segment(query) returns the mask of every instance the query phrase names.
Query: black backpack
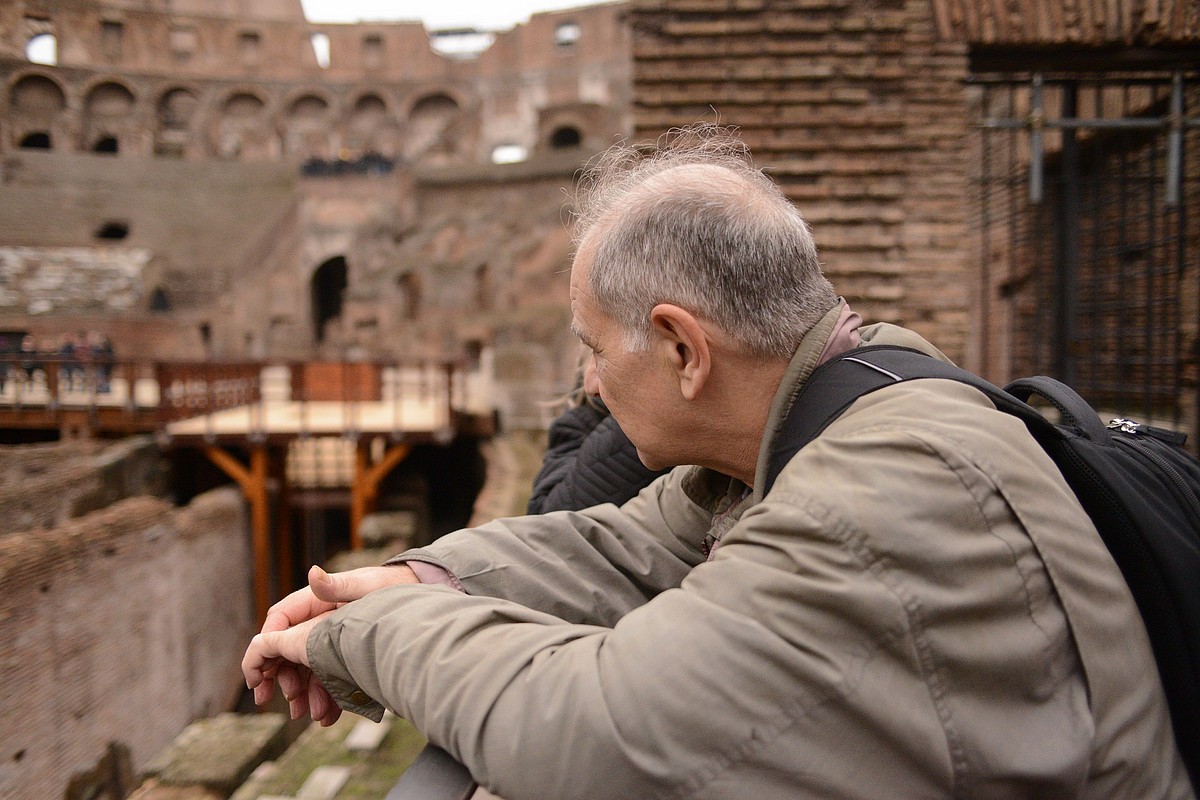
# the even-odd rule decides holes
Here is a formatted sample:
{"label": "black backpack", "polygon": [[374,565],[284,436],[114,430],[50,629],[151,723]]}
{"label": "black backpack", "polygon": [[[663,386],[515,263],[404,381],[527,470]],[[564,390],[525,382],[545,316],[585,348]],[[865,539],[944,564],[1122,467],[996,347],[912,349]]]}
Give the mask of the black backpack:
{"label": "black backpack", "polygon": [[[1104,426],[1093,409],[1068,386],[1045,376],[1017,380],[1002,389],[968,372],[909,348],[869,345],[845,352],[817,368],[798,394],[771,452],[765,484],[766,492],[795,452],[815,438],[860,396],[898,382],[924,378],[944,378],[966,383],[984,392],[999,409],[1020,418],[1060,470],[1098,530],[1130,588],[1146,626],[1166,694],[1177,743],[1194,786],[1200,787],[1200,462],[1183,448],[1185,435],[1118,418]],[[1056,425],[1026,402],[1034,394],[1051,403],[1062,417]]]}

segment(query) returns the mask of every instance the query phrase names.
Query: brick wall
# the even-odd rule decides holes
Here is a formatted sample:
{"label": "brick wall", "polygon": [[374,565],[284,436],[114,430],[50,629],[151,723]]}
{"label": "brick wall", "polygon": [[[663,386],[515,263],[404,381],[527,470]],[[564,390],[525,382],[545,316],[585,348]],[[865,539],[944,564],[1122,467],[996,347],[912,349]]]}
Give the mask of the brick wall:
{"label": "brick wall", "polygon": [[966,46],[938,43],[930,4],[922,0],[686,0],[639,0],[630,7],[634,41],[634,121],[638,138],[653,138],[673,126],[704,120],[738,126],[759,164],[768,170],[812,225],[829,278],[867,320],[902,323],[927,336],[955,358],[967,361],[970,295],[973,284],[966,249],[967,181],[963,154],[968,123],[963,81],[967,73]]}
{"label": "brick wall", "polygon": [[13,532],[52,528],[131,496],[164,494],[166,490],[166,468],[159,451],[150,437],[133,437],[117,443],[86,439],[0,448],[0,507],[5,511],[0,517],[0,536]]}
{"label": "brick wall", "polygon": [[133,498],[51,530],[0,536],[0,795],[8,800],[43,800],[62,796],[72,777],[89,772],[111,752],[129,751],[134,771],[145,765],[192,720],[229,709],[240,693],[239,659],[252,629],[247,526],[240,495],[226,488],[201,496],[180,511],[158,499]]}

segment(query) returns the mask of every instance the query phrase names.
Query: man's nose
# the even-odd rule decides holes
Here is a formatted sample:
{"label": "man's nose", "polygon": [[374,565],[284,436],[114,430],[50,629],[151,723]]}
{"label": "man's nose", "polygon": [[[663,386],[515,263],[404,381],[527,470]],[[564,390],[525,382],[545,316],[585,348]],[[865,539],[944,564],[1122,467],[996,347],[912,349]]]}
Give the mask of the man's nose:
{"label": "man's nose", "polygon": [[585,393],[589,396],[599,396],[600,392],[600,384],[595,364],[594,356],[590,355],[584,368],[582,386]]}

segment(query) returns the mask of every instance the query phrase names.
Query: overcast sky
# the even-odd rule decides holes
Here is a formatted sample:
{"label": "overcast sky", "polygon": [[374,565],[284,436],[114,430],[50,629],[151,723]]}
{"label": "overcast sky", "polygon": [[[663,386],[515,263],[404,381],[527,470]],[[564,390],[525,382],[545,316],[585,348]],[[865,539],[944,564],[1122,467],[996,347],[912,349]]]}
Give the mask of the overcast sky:
{"label": "overcast sky", "polygon": [[442,0],[436,3],[432,0],[302,0],[306,15],[311,22],[354,22],[366,20],[422,20],[428,29],[471,27],[487,30],[507,29],[527,20],[531,13],[597,4],[583,0]]}

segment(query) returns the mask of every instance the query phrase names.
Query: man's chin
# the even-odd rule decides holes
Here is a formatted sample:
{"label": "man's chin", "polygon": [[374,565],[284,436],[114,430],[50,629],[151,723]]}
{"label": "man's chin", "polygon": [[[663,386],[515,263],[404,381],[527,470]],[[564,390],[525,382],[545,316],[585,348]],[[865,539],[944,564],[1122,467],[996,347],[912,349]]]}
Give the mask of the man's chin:
{"label": "man's chin", "polygon": [[648,469],[654,471],[658,471],[666,469],[675,465],[653,455],[645,452],[640,449],[635,449],[640,461]]}

